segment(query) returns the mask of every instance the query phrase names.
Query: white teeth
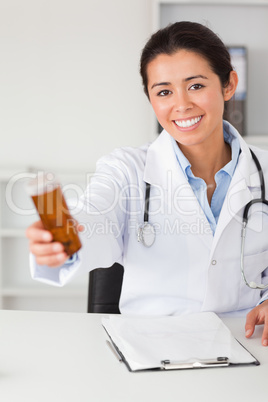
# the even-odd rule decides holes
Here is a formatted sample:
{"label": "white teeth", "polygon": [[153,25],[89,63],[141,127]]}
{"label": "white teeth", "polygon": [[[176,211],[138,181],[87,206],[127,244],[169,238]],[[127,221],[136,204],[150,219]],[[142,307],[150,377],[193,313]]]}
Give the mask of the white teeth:
{"label": "white teeth", "polygon": [[186,128],[190,127],[197,123],[201,120],[201,116],[188,120],[184,120],[176,121],[175,122],[179,127]]}

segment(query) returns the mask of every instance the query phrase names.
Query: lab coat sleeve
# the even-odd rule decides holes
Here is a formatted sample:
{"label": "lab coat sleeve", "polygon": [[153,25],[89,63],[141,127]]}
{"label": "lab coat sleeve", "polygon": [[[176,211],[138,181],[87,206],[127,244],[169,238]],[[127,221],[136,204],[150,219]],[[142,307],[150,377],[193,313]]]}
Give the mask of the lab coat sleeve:
{"label": "lab coat sleeve", "polygon": [[[72,201],[68,203],[72,215],[76,221],[84,227],[84,231],[79,235],[83,246],[79,251],[77,260],[72,264],[65,264],[57,269],[37,265],[32,255],[31,257],[31,274],[34,279],[50,284],[58,286],[62,286],[76,276],[100,267],[104,268],[112,266],[116,262],[123,264],[124,246],[127,235],[125,225],[128,214],[129,190],[131,186],[135,186],[143,172],[144,161],[143,152],[131,148],[127,150],[121,149],[103,158],[98,162],[96,172],[93,176],[84,194],[74,206]],[[138,173],[136,167],[139,166]]]}
{"label": "lab coat sleeve", "polygon": [[30,254],[30,271],[32,278],[36,280],[47,284],[61,287],[63,286],[79,273],[80,260],[78,256],[75,261],[70,263],[67,263],[57,268],[51,268],[45,265],[37,265],[34,255]]}
{"label": "lab coat sleeve", "polygon": [[118,232],[116,228],[119,224],[116,220],[115,212],[110,210],[108,214],[103,214],[96,210],[90,207],[90,212],[83,204],[79,213],[74,218],[84,227],[84,231],[79,235],[83,247],[78,251],[76,261],[72,263],[68,262],[57,268],[53,268],[43,265],[38,265],[33,255],[30,256],[30,270],[32,278],[36,280],[50,285],[63,286],[69,282],[75,277],[82,274],[101,267],[105,268],[111,266],[116,262],[122,263],[122,248],[123,246],[121,233]]}
{"label": "lab coat sleeve", "polygon": [[[75,217],[79,223],[85,227],[84,232],[79,235],[82,243],[82,248],[78,251],[76,260],[72,263],[68,262],[57,268],[53,268],[43,265],[37,265],[34,255],[30,255],[30,270],[32,278],[36,280],[50,285],[59,286],[63,286],[69,282],[75,277],[88,272],[96,268],[104,268],[112,266],[116,262],[122,264],[122,236],[113,227],[111,230],[111,215],[103,215],[96,212],[96,215],[92,216],[88,213],[80,213]],[[117,224],[113,222],[114,226]]]}
{"label": "lab coat sleeve", "polygon": [[84,206],[81,211],[74,217],[84,228],[84,232],[80,233],[80,239],[83,247],[77,252],[77,260],[73,263],[68,262],[58,268],[51,268],[47,266],[39,265],[36,262],[34,256],[30,256],[30,270],[32,278],[41,282],[57,286],[63,286],[69,282],[75,277],[88,272],[96,268],[113,266],[114,262],[122,263],[122,235],[116,231],[113,226],[117,226],[115,219],[114,212],[107,214],[102,214],[95,210],[93,214],[84,211]]}
{"label": "lab coat sleeve", "polygon": [[263,303],[264,301],[268,300],[268,293],[265,293],[264,297],[263,295],[262,297],[257,305],[259,305]]}
{"label": "lab coat sleeve", "polygon": [[[261,298],[258,304],[258,305],[262,303],[266,300],[268,300],[268,289],[264,290],[261,294]],[[262,283],[266,284],[267,286],[268,284],[268,268],[263,272],[262,277]]]}

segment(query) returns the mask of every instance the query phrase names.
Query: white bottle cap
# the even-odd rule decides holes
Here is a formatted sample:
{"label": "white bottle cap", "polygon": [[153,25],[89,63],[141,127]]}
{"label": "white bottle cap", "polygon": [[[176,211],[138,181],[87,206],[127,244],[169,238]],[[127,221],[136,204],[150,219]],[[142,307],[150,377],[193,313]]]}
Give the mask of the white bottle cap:
{"label": "white bottle cap", "polygon": [[38,173],[35,178],[31,180],[27,183],[26,188],[27,193],[31,196],[34,196],[42,194],[49,192],[51,192],[57,187],[60,185],[58,181],[53,173],[42,172],[38,172]]}

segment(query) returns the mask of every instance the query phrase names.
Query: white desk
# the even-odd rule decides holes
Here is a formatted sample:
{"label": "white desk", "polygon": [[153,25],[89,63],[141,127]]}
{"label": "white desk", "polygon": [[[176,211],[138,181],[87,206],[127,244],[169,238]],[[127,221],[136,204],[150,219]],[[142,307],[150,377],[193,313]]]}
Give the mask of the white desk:
{"label": "white desk", "polygon": [[268,392],[266,388],[268,372],[268,349],[261,346],[260,336],[262,327],[258,327],[254,339],[246,340],[244,336],[244,318],[225,318],[224,320],[236,338],[242,342],[261,362],[261,366],[251,366],[165,372],[152,372],[130,373],[124,364],[117,361],[105,342],[106,337],[101,325],[101,315],[69,313],[56,313],[5,311],[0,311],[0,397],[3,402],[111,402],[166,402],[180,401],[187,402],[227,402],[262,400],[266,402]]}

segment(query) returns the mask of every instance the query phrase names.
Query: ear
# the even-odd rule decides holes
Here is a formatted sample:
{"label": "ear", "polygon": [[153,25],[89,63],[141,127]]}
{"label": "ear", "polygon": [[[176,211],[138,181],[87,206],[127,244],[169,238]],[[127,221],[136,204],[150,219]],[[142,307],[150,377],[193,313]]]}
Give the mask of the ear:
{"label": "ear", "polygon": [[238,84],[238,76],[236,72],[237,71],[232,70],[230,73],[230,78],[229,83],[225,89],[224,87],[224,101],[227,101],[231,99],[235,92]]}

